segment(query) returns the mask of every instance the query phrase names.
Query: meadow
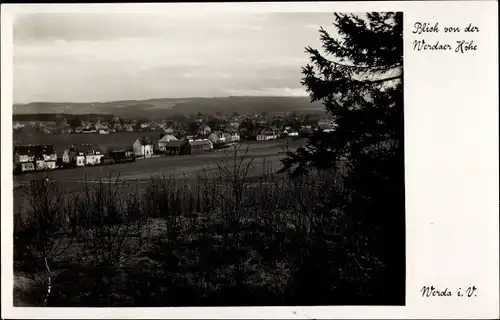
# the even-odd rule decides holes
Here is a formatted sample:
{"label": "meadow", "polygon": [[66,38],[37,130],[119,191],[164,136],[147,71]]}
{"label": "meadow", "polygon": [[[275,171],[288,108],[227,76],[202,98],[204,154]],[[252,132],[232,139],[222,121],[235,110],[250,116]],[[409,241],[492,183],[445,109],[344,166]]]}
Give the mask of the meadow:
{"label": "meadow", "polygon": [[[139,159],[134,162],[110,165],[92,166],[42,172],[27,173],[14,176],[14,210],[16,214],[22,212],[27,205],[21,186],[29,184],[31,180],[41,179],[47,177],[51,180],[56,182],[69,193],[81,191],[83,183],[98,183],[112,177],[120,177],[120,188],[128,188],[143,185],[149,181],[150,177],[161,173],[168,172],[178,178],[194,180],[201,174],[208,170],[212,171],[222,164],[227,165],[228,161],[233,161],[234,147],[203,154],[191,155],[172,155],[155,157],[147,159]],[[282,139],[277,141],[242,142],[237,147],[245,150],[245,165],[251,161],[248,168],[248,177],[257,177],[263,175],[263,168],[268,171],[275,172],[281,168],[281,159],[285,156],[284,152],[288,148],[292,150],[304,144],[304,140],[298,140],[287,142]]]}

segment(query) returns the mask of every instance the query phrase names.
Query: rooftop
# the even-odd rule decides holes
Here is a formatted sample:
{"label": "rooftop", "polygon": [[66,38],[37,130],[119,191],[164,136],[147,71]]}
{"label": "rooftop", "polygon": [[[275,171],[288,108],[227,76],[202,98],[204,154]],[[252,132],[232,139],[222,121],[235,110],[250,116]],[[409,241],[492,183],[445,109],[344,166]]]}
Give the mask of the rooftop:
{"label": "rooftop", "polygon": [[19,145],[14,148],[14,152],[19,154],[22,155],[28,155],[41,156],[44,154],[53,154],[55,153],[53,145]]}
{"label": "rooftop", "polygon": [[183,140],[171,140],[164,144],[165,149],[166,148],[173,147],[180,147],[185,144],[185,141]]}
{"label": "rooftop", "polygon": [[202,139],[204,140],[197,140],[189,141],[189,143],[191,146],[206,145],[212,145],[211,141],[206,139]]}

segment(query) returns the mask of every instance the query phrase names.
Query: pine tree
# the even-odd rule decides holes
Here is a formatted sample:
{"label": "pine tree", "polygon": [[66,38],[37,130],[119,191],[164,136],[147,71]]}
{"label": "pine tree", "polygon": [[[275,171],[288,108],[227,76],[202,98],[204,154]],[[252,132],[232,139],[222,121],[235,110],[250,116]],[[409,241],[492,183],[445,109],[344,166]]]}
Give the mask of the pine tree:
{"label": "pine tree", "polygon": [[[302,83],[310,95],[312,102],[321,101],[327,113],[335,119],[337,126],[334,132],[317,132],[310,137],[305,147],[298,149],[283,160],[284,169],[294,176],[306,174],[313,169],[328,169],[337,173],[343,181],[343,189],[338,191],[338,199],[328,199],[324,201],[334,201],[355,221],[353,228],[362,233],[372,235],[369,252],[380,259],[386,270],[379,280],[386,284],[385,289],[376,289],[386,298],[396,298],[398,304],[404,303],[405,251],[404,164],[403,72],[403,13],[368,13],[364,19],[352,14],[335,14],[334,25],[339,35],[338,39],[334,38],[322,27],[319,31],[324,53],[310,47],[305,50],[310,56],[310,63],[302,69],[303,76]],[[402,296],[403,301],[397,299]]]}

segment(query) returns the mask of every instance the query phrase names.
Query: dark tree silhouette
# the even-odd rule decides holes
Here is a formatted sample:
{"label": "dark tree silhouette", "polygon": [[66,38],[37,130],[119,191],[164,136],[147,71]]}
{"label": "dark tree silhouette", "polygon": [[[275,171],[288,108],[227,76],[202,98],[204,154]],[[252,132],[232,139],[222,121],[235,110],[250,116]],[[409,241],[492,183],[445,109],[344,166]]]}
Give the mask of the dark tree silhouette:
{"label": "dark tree silhouette", "polygon": [[196,122],[191,122],[190,124],[189,122],[187,129],[187,133],[194,135],[197,134],[197,133],[199,126]]}
{"label": "dark tree silhouette", "polygon": [[76,117],[72,117],[67,120],[68,123],[70,127],[75,128],[81,125],[81,119],[79,117],[75,116]]}
{"label": "dark tree silhouette", "polygon": [[207,125],[213,130],[219,130],[220,128],[219,123],[220,125],[219,119],[214,117],[209,117],[207,121]]}
{"label": "dark tree silhouette", "polygon": [[321,101],[329,114],[335,118],[338,126],[334,132],[327,133],[319,132],[312,134],[305,148],[300,148],[283,160],[284,168],[294,176],[308,173],[312,168],[336,170],[343,182],[343,189],[338,191],[338,199],[332,200],[348,214],[354,222],[355,227],[365,234],[374,236],[370,242],[370,252],[379,259],[385,270],[372,284],[379,298],[397,304],[404,304],[405,272],[404,154],[403,81],[403,13],[368,13],[365,19],[352,14],[335,14],[334,26],[338,31],[339,39],[333,38],[323,27],[319,31],[324,53],[307,46],[306,51],[310,56],[310,64],[304,66],[302,83],[309,93],[312,101]]}

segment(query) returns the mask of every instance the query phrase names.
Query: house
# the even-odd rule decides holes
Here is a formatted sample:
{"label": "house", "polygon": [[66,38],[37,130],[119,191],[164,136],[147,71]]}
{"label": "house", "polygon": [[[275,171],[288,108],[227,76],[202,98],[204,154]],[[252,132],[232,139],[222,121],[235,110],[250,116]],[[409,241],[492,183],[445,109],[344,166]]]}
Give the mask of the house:
{"label": "house", "polygon": [[102,163],[102,158],[104,157],[104,153],[100,150],[89,146],[85,153],[85,165],[98,165]]}
{"label": "house", "polygon": [[278,134],[275,131],[267,129],[263,129],[260,134],[257,135],[257,140],[259,141],[263,141],[274,140],[278,138]]}
{"label": "house", "polygon": [[57,156],[55,151],[53,145],[30,145],[26,146],[19,146],[15,147],[14,154],[14,159],[15,167],[22,172],[28,171],[39,170],[55,169],[56,167]]}
{"label": "house", "polygon": [[76,162],[76,157],[78,153],[74,147],[69,148],[71,149],[67,149],[63,152],[62,159],[63,165],[66,164],[75,164]]}
{"label": "house", "polygon": [[172,134],[174,133],[174,129],[171,127],[166,128],[164,131],[166,134]]}
{"label": "house", "polygon": [[67,150],[64,150],[62,157],[62,163],[65,164],[70,164],[71,162],[70,150],[69,149],[65,149]]}
{"label": "house", "polygon": [[37,152],[35,160],[37,161],[37,165],[36,169],[38,170],[55,169],[56,167],[57,156],[53,145],[39,145],[37,149],[36,148]]}
{"label": "house", "polygon": [[232,141],[232,137],[231,133],[226,132],[222,133],[222,134],[226,142],[229,143],[234,142]]}
{"label": "house", "polygon": [[206,137],[210,135],[212,131],[210,127],[207,124],[203,123],[198,127],[197,133],[198,135]]}
{"label": "house", "polygon": [[326,119],[318,120],[317,125],[320,129],[324,131],[326,129],[335,129],[337,125],[335,121],[335,119],[329,118]]}
{"label": "house", "polygon": [[180,155],[189,153],[189,144],[186,140],[183,139],[179,140],[171,140],[163,144],[164,151],[166,154],[173,155]]}
{"label": "house", "polygon": [[240,134],[237,132],[232,132],[230,133],[231,135],[231,141],[236,142],[240,141],[241,137],[240,139]]}
{"label": "house", "polygon": [[134,154],[136,157],[149,158],[153,155],[154,149],[154,145],[150,138],[144,136],[136,139],[132,146]]}
{"label": "house", "polygon": [[94,128],[98,131],[102,130],[106,130],[107,132],[108,126],[109,125],[100,122],[99,120],[94,126]]}
{"label": "house", "polygon": [[213,144],[220,143],[226,143],[227,141],[226,137],[222,132],[218,131],[214,131],[208,136],[208,140],[210,140]]}
{"label": "house", "polygon": [[115,150],[110,152],[110,156],[113,158],[114,162],[115,163],[134,162],[135,160],[135,156],[134,151],[130,150]]}
{"label": "house", "polygon": [[165,134],[158,142],[158,148],[160,152],[165,152],[165,145],[167,145],[169,141],[174,141],[178,140],[176,137],[170,134]]}
{"label": "house", "polygon": [[187,143],[185,153],[188,154],[195,154],[204,152],[208,152],[213,150],[213,144],[210,140],[206,139],[201,139],[197,140],[192,140]]}
{"label": "house", "polygon": [[315,130],[315,128],[313,126],[309,125],[302,125],[299,130],[299,136],[307,137],[308,136],[312,134]]}
{"label": "house", "polygon": [[236,142],[240,141],[240,134],[237,132],[226,132],[222,134],[225,136],[226,140],[226,142],[230,143],[232,142]]}
{"label": "house", "polygon": [[290,137],[297,137],[299,136],[299,132],[297,130],[290,128],[289,129],[285,129],[283,132],[284,135]]}
{"label": "house", "polygon": [[82,120],[81,122],[81,126],[84,128],[89,129],[91,125],[91,122],[90,121],[86,121]]}
{"label": "house", "polygon": [[76,166],[81,167],[85,166],[85,154],[82,152],[77,152],[75,159],[75,164]]}
{"label": "house", "polygon": [[16,130],[21,129],[25,127],[25,125],[19,122],[17,122],[13,124],[13,129]]}
{"label": "house", "polygon": [[110,165],[115,164],[115,162],[113,158],[114,157],[108,156],[110,155],[105,155],[101,160],[103,165]]}
{"label": "house", "polygon": [[239,130],[239,134],[242,139],[247,140],[256,140],[257,138],[258,132],[256,128],[244,128],[240,127]]}
{"label": "house", "polygon": [[18,171],[22,172],[33,171],[35,170],[35,151],[33,146],[16,146],[14,149],[14,168]]}

